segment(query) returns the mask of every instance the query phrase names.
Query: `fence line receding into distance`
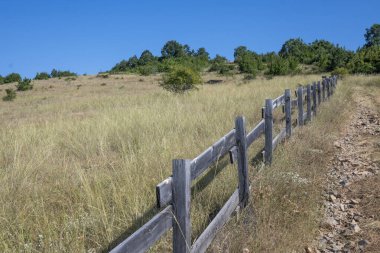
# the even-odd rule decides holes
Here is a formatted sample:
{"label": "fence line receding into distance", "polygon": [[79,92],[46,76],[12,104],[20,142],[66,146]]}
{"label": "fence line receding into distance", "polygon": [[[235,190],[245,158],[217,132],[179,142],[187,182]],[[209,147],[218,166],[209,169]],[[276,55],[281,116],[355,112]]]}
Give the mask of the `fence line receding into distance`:
{"label": "fence line receding into distance", "polygon": [[[241,116],[236,118],[234,128],[193,160],[175,159],[172,164],[173,175],[160,183],[156,186],[157,206],[161,211],[131,235],[111,250],[111,253],[130,253],[145,252],[170,229],[173,228],[173,253],[205,252],[220,228],[229,220],[235,210],[244,208],[248,202],[249,196],[248,163],[247,150],[263,133],[265,139],[263,153],[263,161],[267,164],[271,164],[274,150],[280,142],[287,138],[291,137],[293,129],[303,125],[317,115],[317,108],[323,101],[327,101],[334,92],[338,80],[336,76],[331,77],[322,77],[322,81],[315,82],[311,85],[299,86],[295,92],[297,98],[292,100],[290,89],[286,89],[284,94],[275,99],[266,99],[262,114],[263,118],[250,132],[246,133],[245,118]],[[191,194],[191,183],[219,159],[229,153],[231,163],[237,163],[238,173],[238,184],[237,188],[208,226],[192,245],[191,242],[191,222],[190,218]],[[285,115],[285,126],[273,139],[273,111],[281,106]],[[295,127],[292,124],[292,109],[298,110]],[[306,102],[306,112],[303,111]]]}

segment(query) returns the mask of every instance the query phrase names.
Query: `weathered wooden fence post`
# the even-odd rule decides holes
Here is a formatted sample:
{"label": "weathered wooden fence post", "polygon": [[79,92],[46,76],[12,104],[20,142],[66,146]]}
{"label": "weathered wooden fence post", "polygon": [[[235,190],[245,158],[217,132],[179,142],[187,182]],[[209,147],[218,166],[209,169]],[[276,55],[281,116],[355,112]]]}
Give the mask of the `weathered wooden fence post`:
{"label": "weathered wooden fence post", "polygon": [[249,190],[248,171],[248,167],[247,146],[246,137],[245,122],[245,118],[241,116],[236,118],[235,123],[236,139],[238,151],[237,153],[238,165],[239,188],[239,192],[240,208],[244,208],[247,205],[249,196]]}
{"label": "weathered wooden fence post", "polygon": [[317,88],[318,102],[318,107],[321,103],[321,83],[319,80],[317,83]]}
{"label": "weathered wooden fence post", "polygon": [[286,127],[286,133],[288,138],[291,136],[292,132],[292,126],[291,111],[292,113],[291,104],[291,94],[290,89],[286,89],[285,92],[285,109]]}
{"label": "weathered wooden fence post", "polygon": [[306,97],[307,103],[307,121],[310,121],[311,119],[311,110],[312,112],[311,107],[311,85],[309,84],[307,84],[307,93]]}
{"label": "weathered wooden fence post", "polygon": [[304,122],[303,117],[303,87],[301,86],[302,87],[298,87],[297,92],[297,98],[298,112],[298,116],[297,120],[298,126],[302,126]]}
{"label": "weathered wooden fence post", "polygon": [[333,76],[332,79],[333,79],[334,87],[334,92],[335,92],[337,81],[337,76]]}
{"label": "weathered wooden fence post", "polygon": [[190,214],[191,192],[191,181],[190,166],[191,160],[185,160],[180,159],[176,160],[173,160],[173,183],[172,187],[173,215],[173,253],[190,253],[191,247],[191,229]]}
{"label": "weathered wooden fence post", "polygon": [[327,98],[328,100],[331,94],[330,91],[331,93],[331,86],[330,79],[328,78],[326,79],[327,93]]}
{"label": "weathered wooden fence post", "polygon": [[326,99],[326,79],[323,79],[322,82],[322,101],[325,101]]}
{"label": "weathered wooden fence post", "polygon": [[334,77],[331,77],[333,84],[333,89],[334,87],[333,92],[334,93],[335,92],[336,84],[336,76],[332,76]]}
{"label": "weathered wooden fence post", "polygon": [[313,82],[313,87],[312,85],[313,89],[312,95],[313,97],[313,116],[315,117],[317,113],[317,87],[316,82]]}
{"label": "weathered wooden fence post", "polygon": [[266,99],[265,102],[265,111],[264,115],[265,127],[265,140],[264,155],[264,159],[265,163],[269,165],[272,163],[273,141],[273,136],[272,138],[273,130],[273,103],[272,99]]}

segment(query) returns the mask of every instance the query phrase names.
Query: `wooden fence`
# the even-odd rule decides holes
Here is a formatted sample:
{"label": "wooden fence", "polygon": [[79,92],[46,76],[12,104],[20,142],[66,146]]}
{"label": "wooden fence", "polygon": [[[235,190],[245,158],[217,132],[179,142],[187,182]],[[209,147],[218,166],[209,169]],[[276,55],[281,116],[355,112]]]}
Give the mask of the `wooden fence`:
{"label": "wooden fence", "polygon": [[[156,185],[157,207],[163,209],[144,225],[114,248],[110,253],[139,252],[145,252],[170,229],[173,228],[173,253],[194,252],[205,252],[220,228],[227,222],[237,208],[242,209],[247,205],[249,197],[248,164],[247,150],[263,133],[265,138],[263,157],[265,164],[271,164],[274,150],[283,139],[291,137],[293,129],[292,122],[292,111],[294,107],[298,110],[296,127],[303,125],[317,115],[317,109],[319,105],[333,94],[337,84],[337,76],[327,78],[322,76],[322,81],[315,82],[311,85],[301,86],[296,89],[296,99],[292,99],[290,89],[286,89],[284,94],[275,99],[266,99],[262,114],[263,118],[250,132],[246,133],[244,117],[240,116],[236,118],[234,128],[193,160],[175,159],[172,164],[173,175]],[[229,153],[231,163],[237,162],[238,172],[238,187],[208,226],[192,245],[191,240],[191,223],[190,219],[191,193],[191,183],[219,159]],[[282,107],[285,117],[285,127],[281,129],[278,135],[273,138],[273,110]],[[306,103],[306,111],[303,110]]]}

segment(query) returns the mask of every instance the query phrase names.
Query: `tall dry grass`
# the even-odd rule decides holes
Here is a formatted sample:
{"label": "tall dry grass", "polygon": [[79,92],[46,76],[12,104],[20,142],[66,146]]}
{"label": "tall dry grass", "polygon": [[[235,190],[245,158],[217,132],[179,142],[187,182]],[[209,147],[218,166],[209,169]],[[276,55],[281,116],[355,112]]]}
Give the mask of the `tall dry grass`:
{"label": "tall dry grass", "polygon": [[[0,210],[0,252],[69,252],[100,251],[105,249],[122,234],[127,235],[153,215],[156,210],[152,208],[155,202],[155,185],[171,174],[171,160],[177,158],[193,158],[234,127],[234,120],[237,115],[246,115],[249,130],[260,120],[264,99],[281,95],[285,88],[295,88],[297,84],[318,80],[320,76],[308,76],[280,77],[269,80],[259,79],[247,83],[242,81],[241,77],[229,78],[221,85],[205,85],[198,91],[183,95],[174,95],[160,90],[157,77],[118,76],[102,79],[89,76],[70,81],[56,79],[36,82],[34,90],[19,94],[14,102],[0,102],[0,200],[2,204]],[[236,170],[230,165],[204,190],[193,199],[192,208],[194,239],[206,224],[212,212],[223,204],[237,186]],[[155,251],[167,251],[171,246],[167,238],[154,247]],[[214,79],[218,77],[207,75],[205,79]]]}

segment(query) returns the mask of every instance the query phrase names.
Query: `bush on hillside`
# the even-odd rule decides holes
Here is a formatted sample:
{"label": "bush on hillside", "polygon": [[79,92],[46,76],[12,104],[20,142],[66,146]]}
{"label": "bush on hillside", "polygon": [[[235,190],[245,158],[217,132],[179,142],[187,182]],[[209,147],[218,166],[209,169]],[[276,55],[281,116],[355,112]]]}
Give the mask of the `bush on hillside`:
{"label": "bush on hillside", "polygon": [[75,81],[76,79],[76,77],[67,77],[63,80],[70,82],[71,81]]}
{"label": "bush on hillside", "polygon": [[291,57],[290,57],[286,59],[279,56],[275,54],[272,54],[269,59],[268,62],[268,69],[266,73],[268,75],[274,75],[272,76],[279,75],[295,74],[298,70],[298,63],[296,59]]}
{"label": "bush on hillside", "polygon": [[[347,65],[347,67],[351,73],[357,73],[368,74],[375,73],[376,71],[376,67],[371,64],[372,63],[367,61],[362,53],[358,52],[350,61]],[[380,72],[380,67],[379,70]]]}
{"label": "bush on hillside", "polygon": [[18,82],[22,80],[20,75],[17,73],[12,73],[8,75],[4,77],[4,78],[3,82],[6,83]]}
{"label": "bush on hillside", "polygon": [[68,77],[73,76],[77,76],[77,74],[69,71],[62,71],[54,69],[51,72],[51,77],[54,78]]}
{"label": "bush on hillside", "polygon": [[251,74],[248,74],[244,75],[244,76],[243,80],[248,81],[253,80],[257,77],[256,76]]}
{"label": "bush on hillside", "polygon": [[35,80],[47,80],[51,77],[50,76],[49,74],[45,72],[40,72],[42,73],[37,73],[34,79]]}
{"label": "bush on hillside", "polygon": [[240,72],[251,75],[256,76],[259,70],[263,70],[264,66],[261,57],[256,53],[247,49],[246,47],[242,46],[239,47],[234,50],[234,56],[235,62],[238,65]]}
{"label": "bush on hillside", "polygon": [[167,42],[166,42],[161,51],[162,57],[165,58],[177,58],[186,56],[189,52],[188,52],[189,47],[187,45],[183,45],[174,40],[172,40]]}
{"label": "bush on hillside", "polygon": [[370,28],[366,29],[366,32],[364,36],[366,41],[365,47],[380,46],[380,24],[373,24]]}
{"label": "bush on hillside", "polygon": [[294,38],[288,40],[283,44],[281,49],[278,54],[283,58],[294,58],[299,62],[306,64],[309,64],[311,61],[311,56],[312,58],[310,46],[305,43],[301,38]]}
{"label": "bush on hillside", "polygon": [[16,98],[16,94],[15,90],[11,89],[7,89],[5,90],[6,92],[6,96],[3,97],[3,100],[6,101],[11,101],[15,99]]}
{"label": "bush on hillside", "polygon": [[234,66],[230,64],[226,58],[219,55],[215,55],[217,56],[211,61],[211,66],[209,70],[210,71],[214,71],[220,73],[218,74],[226,75],[230,74],[230,73],[234,68]]}
{"label": "bush on hillside", "polygon": [[138,67],[137,72],[141,75],[146,76],[158,73],[159,71],[159,70],[157,66],[152,64],[147,64],[149,65],[146,65]]}
{"label": "bush on hillside", "polygon": [[339,78],[343,78],[345,76],[349,74],[349,72],[346,68],[342,67],[339,67],[337,68],[331,72],[331,75],[335,75],[341,77]]}
{"label": "bush on hillside", "polygon": [[189,90],[196,89],[196,85],[202,83],[202,79],[199,73],[194,70],[190,68],[182,67],[177,67],[163,76],[163,81],[160,86],[167,90],[171,92],[178,93],[184,93],[184,92]]}
{"label": "bush on hillside", "polygon": [[96,77],[98,78],[102,78],[105,79],[109,78],[109,74],[107,73],[98,73]]}
{"label": "bush on hillside", "polygon": [[18,85],[16,85],[17,90],[20,91],[25,91],[33,89],[33,85],[31,83],[31,79],[24,78],[23,80],[18,82]]}
{"label": "bush on hillside", "polygon": [[376,45],[374,46],[361,48],[352,59],[352,62],[348,64],[352,71],[352,72],[357,73],[380,73],[380,45]]}
{"label": "bush on hillside", "polygon": [[144,50],[146,51],[143,51],[139,59],[139,65],[146,65],[151,63],[155,61],[156,61],[156,57],[148,50]]}
{"label": "bush on hillside", "polygon": [[0,85],[4,83],[4,79],[0,74]]}

